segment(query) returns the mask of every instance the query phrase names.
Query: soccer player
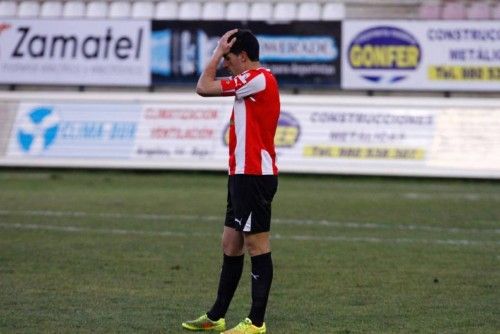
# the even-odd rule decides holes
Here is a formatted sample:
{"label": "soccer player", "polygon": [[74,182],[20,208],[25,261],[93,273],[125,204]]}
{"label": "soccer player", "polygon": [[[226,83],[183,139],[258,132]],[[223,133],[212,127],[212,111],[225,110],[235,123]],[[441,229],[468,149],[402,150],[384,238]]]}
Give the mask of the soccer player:
{"label": "soccer player", "polygon": [[[235,96],[234,105],[230,119],[229,140],[229,167],[227,209],[222,239],[223,261],[216,301],[208,312],[195,320],[182,323],[183,328],[190,330],[224,331],[223,333],[240,334],[267,333],[264,318],[273,275],[273,265],[271,256],[270,237],[271,203],[277,190],[278,182],[274,139],[280,111],[280,100],[277,82],[273,74],[259,64],[259,43],[251,31],[234,29],[227,32],[221,37],[211,59],[198,80],[196,92],[202,96]],[[251,258],[251,287],[252,303],[248,317],[233,328],[226,331],[225,316],[240,279],[243,269],[245,248]],[[222,58],[224,67],[232,73],[232,77],[219,80],[216,76],[216,69]]]}

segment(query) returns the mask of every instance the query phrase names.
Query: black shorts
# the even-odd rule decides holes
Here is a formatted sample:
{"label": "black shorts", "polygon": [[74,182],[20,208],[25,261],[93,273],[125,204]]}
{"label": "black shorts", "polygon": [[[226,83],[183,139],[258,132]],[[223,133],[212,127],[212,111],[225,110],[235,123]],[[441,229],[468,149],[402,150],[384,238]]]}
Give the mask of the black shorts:
{"label": "black shorts", "polygon": [[248,175],[238,174],[229,176],[228,183],[227,209],[226,213],[225,226],[247,233],[257,233],[270,231],[271,215],[271,203],[278,187],[278,178],[274,175]]}

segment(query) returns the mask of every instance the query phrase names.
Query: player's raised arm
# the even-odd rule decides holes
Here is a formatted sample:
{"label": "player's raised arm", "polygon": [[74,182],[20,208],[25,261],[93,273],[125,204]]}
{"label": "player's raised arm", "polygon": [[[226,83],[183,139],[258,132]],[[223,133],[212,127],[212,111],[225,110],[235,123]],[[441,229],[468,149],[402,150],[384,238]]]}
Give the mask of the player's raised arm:
{"label": "player's raised arm", "polygon": [[234,38],[230,41],[228,41],[231,36],[238,31],[238,29],[234,29],[227,32],[221,37],[213,54],[210,60],[206,66],[198,81],[196,89],[197,94],[201,96],[218,96],[222,95],[222,89],[220,81],[216,79],[216,73],[217,67],[222,57],[230,51],[231,47],[235,42],[237,38]]}

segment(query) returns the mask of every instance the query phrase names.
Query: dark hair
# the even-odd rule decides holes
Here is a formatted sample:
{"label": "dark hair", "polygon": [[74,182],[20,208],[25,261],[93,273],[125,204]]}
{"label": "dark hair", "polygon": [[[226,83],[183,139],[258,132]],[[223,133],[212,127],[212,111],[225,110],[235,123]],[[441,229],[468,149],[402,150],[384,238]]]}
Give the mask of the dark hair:
{"label": "dark hair", "polygon": [[247,52],[248,58],[252,61],[259,61],[259,44],[257,39],[250,30],[246,29],[238,29],[238,31],[229,37],[228,41],[230,41],[236,37],[236,41],[229,51],[235,54],[239,54],[243,51]]}

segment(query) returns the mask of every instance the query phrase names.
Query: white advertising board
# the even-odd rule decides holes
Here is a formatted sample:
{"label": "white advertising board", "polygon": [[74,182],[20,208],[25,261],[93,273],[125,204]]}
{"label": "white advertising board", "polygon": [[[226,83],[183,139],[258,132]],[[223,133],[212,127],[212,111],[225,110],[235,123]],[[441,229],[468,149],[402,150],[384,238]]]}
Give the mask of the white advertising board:
{"label": "white advertising board", "polygon": [[115,20],[26,20],[4,19],[0,21],[0,83],[6,84],[91,85],[149,86],[150,82],[150,22],[145,20],[129,20],[125,21]]}
{"label": "white advertising board", "polygon": [[446,108],[441,111],[436,119],[436,133],[432,144],[429,150],[428,163],[431,166],[450,168],[462,167],[472,170],[500,170],[500,106],[497,108],[478,108],[474,107],[468,108]]}
{"label": "white advertising board", "polygon": [[58,103],[53,104],[41,103],[20,103],[18,109],[18,113],[11,132],[11,137],[6,156],[21,159],[55,159],[87,158],[100,159],[122,159],[130,156],[135,139],[140,111],[138,104]]}
{"label": "white advertising board", "polygon": [[[309,97],[282,96],[282,108],[275,139],[278,167],[281,172],[328,173],[359,175],[383,175],[500,178],[500,102],[496,99],[369,98]],[[0,93],[0,111],[7,103],[14,112],[10,128],[0,127],[0,138],[4,138],[4,152],[0,151],[0,166],[36,166],[213,170],[227,171],[228,158],[228,129],[232,98],[201,99],[193,94],[110,94],[106,96],[87,94],[59,94],[60,98],[52,97],[49,102],[38,94],[31,98],[21,93],[9,93],[18,97],[5,100]]]}
{"label": "white advertising board", "polygon": [[342,88],[348,89],[391,90],[429,90],[452,91],[500,91],[500,27],[496,21],[354,21],[343,22],[342,49]]}
{"label": "white advertising board", "polygon": [[189,104],[169,103],[168,105],[162,104],[144,104],[142,108],[137,137],[133,152],[132,159],[143,159],[153,161],[161,161],[181,159],[186,159],[195,164],[211,160],[218,161],[222,167],[227,160],[227,150],[223,146],[223,129],[229,118],[230,106],[205,106],[194,103]]}
{"label": "white advertising board", "polygon": [[315,168],[322,167],[327,168],[337,164],[360,165],[374,165],[392,167],[403,164],[415,166],[424,165],[428,148],[432,142],[434,134],[434,125],[435,111],[419,108],[393,108],[385,106],[367,108],[362,106],[317,106],[311,107],[289,105],[282,112],[287,118],[296,120],[288,122],[296,129],[295,143],[287,147],[278,143],[279,166],[291,164],[299,165],[305,164]]}

